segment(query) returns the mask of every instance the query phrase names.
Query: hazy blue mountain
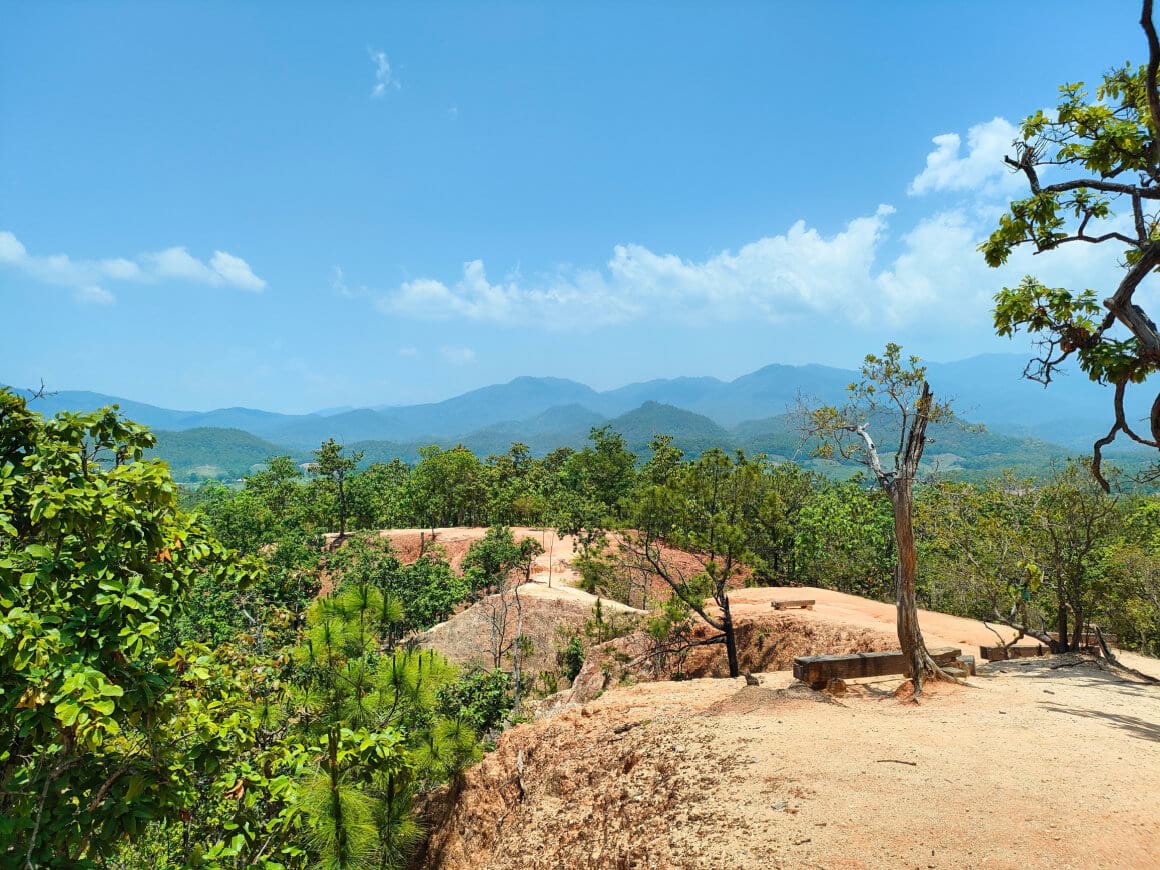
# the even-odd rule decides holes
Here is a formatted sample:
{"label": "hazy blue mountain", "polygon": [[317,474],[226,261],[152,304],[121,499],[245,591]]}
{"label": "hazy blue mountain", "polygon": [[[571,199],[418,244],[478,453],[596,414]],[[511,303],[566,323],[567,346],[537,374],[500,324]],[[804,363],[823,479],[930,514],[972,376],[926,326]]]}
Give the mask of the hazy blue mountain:
{"label": "hazy blue mountain", "polygon": [[166,428],[179,429],[204,428],[209,427],[215,428],[238,429],[260,435],[272,432],[285,425],[290,421],[300,419],[311,419],[307,417],[299,417],[243,407],[232,407],[197,413],[193,413],[180,420],[174,425]]}
{"label": "hazy blue mountain", "polygon": [[[1058,421],[1076,423],[1091,427],[1092,439],[1104,434],[1111,422],[1112,392],[1110,388],[1091,381],[1082,372],[1068,371],[1054,378],[1048,388],[1022,377],[1027,359],[1020,355],[988,354],[948,363],[928,364],[928,379],[938,396],[954,399],[955,407],[961,415],[993,425],[1040,426]],[[1126,406],[1129,417],[1146,417],[1157,387],[1152,383],[1129,389]]]}
{"label": "hazy blue mountain", "polygon": [[331,437],[344,443],[366,440],[408,440],[413,433],[409,427],[392,415],[366,408],[338,413],[330,416],[311,415],[286,419],[262,430],[260,434],[276,442],[301,447],[317,447],[319,443]]}
{"label": "hazy blue mountain", "polygon": [[[627,414],[650,402],[701,415],[720,427],[745,427],[735,433],[743,444],[754,431],[747,421],[766,420],[784,415],[801,395],[814,402],[841,403],[848,384],[858,377],[854,371],[815,365],[794,366],[774,364],[729,381],[708,377],[683,377],[635,383],[601,393],[567,378],[525,377],[479,389],[437,403],[369,408],[331,408],[309,415],[290,415],[246,408],[229,408],[203,412],[175,410],[89,392],[65,391],[35,401],[34,407],[49,414],[63,408],[90,410],[115,401],[128,416],[154,428],[175,431],[204,427],[241,429],[273,443],[307,449],[331,436],[343,442],[384,441],[399,444],[459,442],[493,445],[514,439],[541,446],[550,438],[570,439],[602,420]],[[954,399],[960,415],[1017,438],[1034,438],[1082,450],[1107,431],[1111,414],[1111,390],[1076,374],[1062,375],[1047,389],[1022,377],[1026,358],[1011,354],[989,354],[949,363],[929,363],[928,376],[937,397]],[[1128,414],[1131,419],[1146,417],[1150,403],[1148,385],[1129,391]],[[792,452],[786,432],[765,431],[756,434],[776,438],[768,443]]]}
{"label": "hazy blue mountain", "polygon": [[382,406],[377,409],[398,420],[403,432],[413,437],[424,434],[448,436],[472,432],[493,424],[525,419],[542,413],[553,407],[571,404],[591,405],[599,394],[591,388],[573,381],[558,378],[520,377],[507,383],[481,388],[441,402],[408,406]]}
{"label": "hazy blue mountain", "polygon": [[32,394],[29,390],[17,389],[16,392],[30,398],[29,408],[45,416],[49,417],[61,411],[88,412],[113,404],[118,405],[122,413],[129,418],[152,428],[181,428],[181,422],[196,412],[167,409],[123,398],[93,392],[67,390],[50,393],[42,397],[31,398]]}
{"label": "hazy blue mountain", "polygon": [[728,384],[720,379],[709,377],[681,377],[670,379],[657,379],[645,382],[631,384],[601,393],[594,401],[593,407],[612,415],[621,414],[636,408],[649,401],[690,409],[697,409],[728,388]]}

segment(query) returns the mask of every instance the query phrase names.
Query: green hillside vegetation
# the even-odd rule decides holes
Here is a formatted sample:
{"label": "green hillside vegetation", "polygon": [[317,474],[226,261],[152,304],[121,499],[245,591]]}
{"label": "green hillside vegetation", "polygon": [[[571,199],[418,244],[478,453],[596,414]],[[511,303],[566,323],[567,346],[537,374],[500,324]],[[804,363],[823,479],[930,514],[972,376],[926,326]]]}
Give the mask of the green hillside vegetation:
{"label": "green hillside vegetation", "polygon": [[[645,462],[650,454],[650,444],[657,435],[671,435],[672,444],[692,459],[715,447],[730,452],[740,449],[750,456],[765,455],[777,461],[791,461],[838,480],[856,472],[858,465],[814,458],[815,442],[803,441],[799,420],[789,413],[746,422],[728,430],[703,415],[656,402],[646,402],[635,410],[608,420],[578,404],[554,408],[523,422],[497,423],[459,438],[394,441],[350,439],[350,450],[363,453],[361,468],[398,459],[412,465],[419,461],[422,448],[434,444],[445,450],[462,445],[480,458],[505,453],[513,443],[525,443],[531,456],[543,457],[560,448],[583,449],[593,426],[606,425],[623,437],[629,450]],[[1068,459],[1086,452],[1033,438],[950,424],[932,425],[931,443],[923,469],[954,479],[977,481],[1005,470],[1032,477],[1043,476]],[[239,430],[206,427],[176,432],[158,431],[156,448],[150,453],[168,462],[176,480],[187,483],[208,479],[237,480],[256,470],[272,456],[285,454],[300,463],[310,460],[309,449],[275,442]],[[1109,454],[1111,462],[1132,474],[1145,467],[1149,458],[1144,452],[1126,450]],[[879,444],[897,440],[897,431],[888,420],[872,429]]]}
{"label": "green hillside vegetation", "polygon": [[[583,585],[602,598],[656,609],[657,599],[644,600],[632,547],[659,540],[695,553],[727,545],[726,568],[673,581],[673,597],[645,623],[662,648],[692,644],[707,596],[724,602],[731,572],[744,563],[754,584],[823,586],[887,601],[894,595],[894,514],[883,490],[848,467],[821,460],[777,463],[733,454],[712,442],[746,438],[752,446],[786,445],[794,433],[787,417],[760,421],[734,435],[701,415],[653,402],[589,432],[579,445],[536,458],[522,443],[482,459],[464,448],[423,447],[414,464],[387,460],[398,448],[361,458],[330,440],[309,455],[271,455],[276,445],[238,430],[198,429],[158,436],[107,411],[46,421],[1,389],[0,442],[10,485],[0,488],[0,603],[0,660],[10,757],[0,780],[0,841],[33,866],[181,867],[196,866],[342,866],[404,867],[421,834],[414,816],[416,795],[452,782],[487,749],[485,738],[519,720],[521,699],[554,693],[596,642],[584,629],[558,639],[557,672],[524,674],[520,639],[495,653],[494,667],[465,672],[408,642],[465,605],[502,595],[512,572],[529,574],[541,544],[534,538],[515,542],[512,525],[551,526],[576,536]],[[1153,496],[1103,494],[1084,466],[1072,463],[1035,482],[1009,475],[972,483],[924,482],[917,489],[918,603],[978,619],[1014,614],[1039,638],[1059,624],[1067,632],[1097,620],[1130,648],[1160,649],[1160,615],[1150,603],[1160,591],[1160,500]],[[406,567],[374,529],[490,525],[456,573],[438,547]],[[964,467],[1018,449],[1032,455],[1039,443],[946,429],[940,450]],[[210,480],[180,495],[164,464],[147,459],[146,451],[203,472],[252,469],[236,487]],[[84,462],[86,444],[121,458],[118,464]],[[653,431],[671,427],[693,448],[688,455]],[[323,547],[324,534],[345,527],[351,536],[338,549]],[[730,672],[737,672],[735,643],[725,623]],[[100,566],[100,584],[78,566]],[[613,530],[624,549],[605,549]]]}
{"label": "green hillside vegetation", "polygon": [[157,431],[157,445],[146,453],[161,459],[169,465],[174,479],[183,482],[207,479],[236,480],[261,469],[273,456],[290,454],[304,462],[309,452],[299,453],[274,444],[242,430],[205,427],[181,431]]}

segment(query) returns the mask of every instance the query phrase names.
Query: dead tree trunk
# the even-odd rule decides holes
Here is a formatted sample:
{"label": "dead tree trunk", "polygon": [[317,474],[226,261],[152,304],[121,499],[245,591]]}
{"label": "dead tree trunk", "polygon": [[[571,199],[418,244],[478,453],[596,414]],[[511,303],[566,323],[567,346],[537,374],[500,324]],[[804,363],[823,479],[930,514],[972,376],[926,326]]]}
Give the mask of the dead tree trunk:
{"label": "dead tree trunk", "polygon": [[928,675],[943,674],[927,650],[918,621],[917,604],[917,556],[913,523],[913,491],[910,479],[898,479],[888,490],[892,502],[898,558],[895,565],[896,613],[897,632],[902,652],[906,656],[916,692],[920,692],[923,679]]}
{"label": "dead tree trunk", "polygon": [[521,658],[523,635],[522,604],[519,593],[519,585],[518,580],[514,590],[514,597],[517,613],[517,622],[516,633],[513,645],[513,674],[514,690],[513,707],[517,716],[520,711],[522,680],[521,665]]}
{"label": "dead tree trunk", "polygon": [[724,627],[724,635],[727,653],[727,657],[730,677],[735,678],[740,675],[737,647],[733,622],[728,594],[724,593],[721,598],[721,605]]}
{"label": "dead tree trunk", "polygon": [[862,440],[869,465],[879,483],[886,491],[891,501],[893,511],[897,557],[895,568],[897,623],[898,638],[903,653],[908,658],[915,694],[921,694],[924,678],[931,676],[952,680],[930,656],[922,636],[917,614],[917,555],[913,523],[913,487],[926,442],[926,431],[933,403],[933,394],[925,381],[912,413],[904,416],[900,449],[893,469],[887,470],[883,467],[876,447],[864,424],[852,428]]}

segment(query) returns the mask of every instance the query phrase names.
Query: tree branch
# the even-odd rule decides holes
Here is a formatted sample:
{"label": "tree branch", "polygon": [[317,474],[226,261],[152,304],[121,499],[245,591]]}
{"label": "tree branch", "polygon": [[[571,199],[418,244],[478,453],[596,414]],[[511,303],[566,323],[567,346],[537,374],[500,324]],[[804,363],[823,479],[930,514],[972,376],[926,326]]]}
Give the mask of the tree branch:
{"label": "tree branch", "polygon": [[1157,135],[1160,130],[1160,96],[1157,92],[1157,74],[1160,67],[1160,43],[1153,20],[1153,0],[1144,0],[1141,19],[1141,25],[1146,35],[1149,48],[1149,58],[1146,68],[1146,91],[1153,138],[1152,145],[1152,165],[1160,164],[1160,139]]}

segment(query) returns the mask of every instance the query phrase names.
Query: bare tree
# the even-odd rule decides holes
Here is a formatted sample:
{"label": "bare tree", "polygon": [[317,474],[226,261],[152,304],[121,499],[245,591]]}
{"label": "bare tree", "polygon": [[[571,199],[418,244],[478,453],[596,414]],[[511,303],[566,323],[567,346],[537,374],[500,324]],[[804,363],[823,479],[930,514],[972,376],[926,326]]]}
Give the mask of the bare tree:
{"label": "bare tree", "polygon": [[[928,424],[952,419],[949,403],[936,403],[917,356],[902,362],[900,346],[890,342],[882,356],[868,355],[863,366],[861,382],[849,385],[850,401],[843,407],[826,406],[810,409],[803,403],[799,411],[805,436],[821,439],[817,454],[828,459],[835,456],[864,465],[889,497],[893,511],[897,558],[895,576],[898,639],[909,666],[916,696],[921,693],[924,679],[929,676],[952,680],[931,657],[925,645],[918,621],[916,592],[917,582],[917,552],[913,522],[914,508],[913,489],[928,436]],[[898,441],[891,460],[885,464],[870,431],[871,424],[898,426]]]}

